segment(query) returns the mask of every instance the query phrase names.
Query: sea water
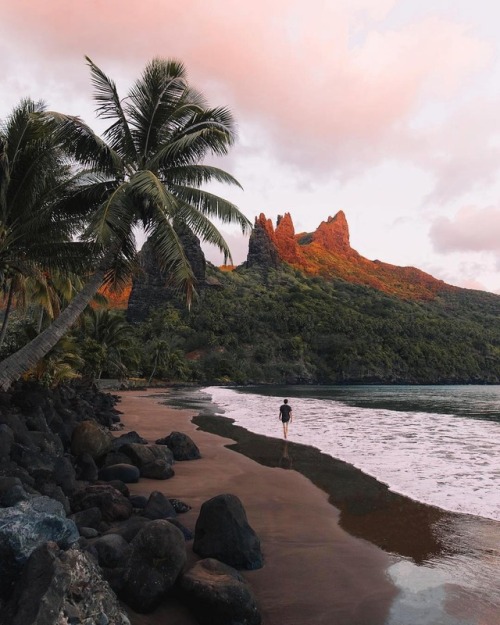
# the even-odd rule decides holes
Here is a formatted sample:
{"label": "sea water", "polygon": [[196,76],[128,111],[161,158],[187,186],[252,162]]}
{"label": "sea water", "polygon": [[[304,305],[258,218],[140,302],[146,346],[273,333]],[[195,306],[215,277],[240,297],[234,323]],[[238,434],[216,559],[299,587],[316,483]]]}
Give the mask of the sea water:
{"label": "sea water", "polygon": [[203,389],[224,415],[250,431],[272,437],[283,437],[282,427],[278,417],[280,404],[286,396],[293,409],[293,421],[289,427],[288,437],[290,441],[311,445],[329,455],[347,462],[388,485],[390,489],[413,499],[451,511],[479,516],[500,521],[500,386],[338,386],[330,387],[249,387],[242,388],[210,387]]}
{"label": "sea water", "polygon": [[278,417],[283,398],[288,398],[293,410],[293,420],[289,427],[289,440],[312,446],[333,457],[346,461],[388,485],[390,489],[413,499],[449,511],[430,527],[441,548],[419,562],[390,549],[393,559],[386,572],[399,591],[393,602],[385,625],[500,625],[500,386],[386,386],[269,387],[210,387],[184,394],[168,393],[169,403],[230,418],[247,430],[270,437],[283,438],[283,429]]}

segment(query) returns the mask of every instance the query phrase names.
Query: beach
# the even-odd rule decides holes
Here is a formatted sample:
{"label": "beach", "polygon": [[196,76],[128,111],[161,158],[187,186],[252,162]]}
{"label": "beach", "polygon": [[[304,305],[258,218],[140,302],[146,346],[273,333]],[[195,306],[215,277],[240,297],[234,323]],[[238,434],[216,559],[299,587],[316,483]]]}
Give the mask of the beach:
{"label": "beach", "polygon": [[[264,562],[263,569],[242,573],[255,593],[264,625],[484,625],[500,624],[500,554],[498,549],[499,521],[446,510],[414,500],[391,490],[389,486],[346,462],[322,452],[315,447],[252,432],[220,414],[220,410],[203,390],[183,387],[178,389],[122,392],[119,405],[125,430],[135,430],[151,442],[174,431],[185,432],[197,443],[203,458],[174,464],[176,475],[167,481],[144,480],[129,486],[132,493],[147,495],[154,489],[188,503],[193,508],[178,519],[193,532],[202,503],[217,494],[230,493],[237,495],[245,507],[249,521],[261,540]],[[168,599],[153,615],[130,614],[132,625],[197,625],[187,608]],[[188,566],[198,559],[187,542]],[[278,428],[271,420],[269,430],[272,434]]]}
{"label": "beach", "polygon": [[[332,625],[381,625],[386,622],[390,608],[398,590],[385,573],[393,560],[391,555],[365,540],[351,536],[339,526],[339,511],[329,503],[327,494],[298,472],[287,468],[265,466],[227,447],[234,440],[201,430],[191,421],[195,414],[192,410],[175,409],[163,404],[161,396],[153,391],[121,391],[118,407],[122,413],[123,432],[135,430],[151,442],[174,431],[186,432],[201,449],[201,460],[175,463],[175,477],[164,481],[141,479],[139,483],[129,485],[133,494],[147,494],[155,490],[188,503],[192,508],[188,513],[178,516],[180,521],[193,532],[201,504],[215,495],[229,493],[237,495],[244,505],[249,522],[260,538],[265,563],[262,569],[243,573],[254,592],[261,612],[263,625]],[[168,601],[152,615],[140,615],[130,612],[132,625],[152,625],[167,622],[171,625],[189,625],[197,623],[184,607]],[[197,559],[188,543],[188,552],[191,563]]]}

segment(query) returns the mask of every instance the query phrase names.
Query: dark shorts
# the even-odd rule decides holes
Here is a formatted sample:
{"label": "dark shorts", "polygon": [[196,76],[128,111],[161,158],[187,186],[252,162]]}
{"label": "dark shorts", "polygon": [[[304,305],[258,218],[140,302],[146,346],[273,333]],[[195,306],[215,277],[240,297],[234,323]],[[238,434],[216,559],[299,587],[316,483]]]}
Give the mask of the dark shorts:
{"label": "dark shorts", "polygon": [[289,422],[290,418],[289,416],[285,417],[284,415],[281,420],[282,420],[283,423],[285,423]]}

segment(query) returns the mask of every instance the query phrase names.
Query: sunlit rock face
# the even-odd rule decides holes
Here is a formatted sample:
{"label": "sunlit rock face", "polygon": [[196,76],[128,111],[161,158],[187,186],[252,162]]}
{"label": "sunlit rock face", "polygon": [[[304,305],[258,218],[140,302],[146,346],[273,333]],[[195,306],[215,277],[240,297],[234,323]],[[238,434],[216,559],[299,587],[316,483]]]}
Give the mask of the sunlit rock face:
{"label": "sunlit rock face", "polygon": [[277,221],[277,225],[275,233],[276,244],[279,251],[280,258],[293,265],[301,266],[304,260],[302,255],[302,251],[297,239],[292,219],[289,213],[285,213],[283,217],[279,216]]}
{"label": "sunlit rock face", "polygon": [[[348,222],[342,210],[320,223],[317,229],[310,233],[296,233],[290,213],[285,213],[277,219],[276,225],[262,213],[256,218],[250,238],[246,267],[264,269],[275,268],[284,262],[310,275],[317,275],[327,279],[340,278],[352,283],[365,285],[405,299],[427,300],[435,298],[438,294],[458,289],[413,267],[400,267],[377,260],[368,260],[351,247]],[[160,271],[150,245],[146,242],[140,254],[142,272],[134,278],[134,282],[118,294],[106,293],[113,308],[127,308],[127,318],[133,322],[145,320],[154,307],[160,307],[171,299],[171,292],[165,275]],[[197,280],[197,289],[213,286],[205,274],[206,262],[198,239],[190,231],[178,233]]]}
{"label": "sunlit rock face", "polygon": [[254,229],[250,238],[247,266],[275,267],[281,262],[285,262],[311,275],[319,275],[328,279],[337,277],[356,284],[363,284],[406,299],[432,299],[442,292],[457,289],[413,267],[399,267],[376,260],[372,261],[363,257],[350,246],[349,228],[344,211],[340,211],[335,215],[322,222],[314,232],[296,234],[292,218],[288,212],[278,217],[276,227],[262,213],[256,220]]}
{"label": "sunlit rock face", "polygon": [[353,251],[350,246],[349,233],[349,227],[345,215],[343,211],[339,211],[334,217],[328,217],[327,221],[323,221],[312,235],[312,241],[320,246],[326,251],[337,253],[343,253],[350,256]]}

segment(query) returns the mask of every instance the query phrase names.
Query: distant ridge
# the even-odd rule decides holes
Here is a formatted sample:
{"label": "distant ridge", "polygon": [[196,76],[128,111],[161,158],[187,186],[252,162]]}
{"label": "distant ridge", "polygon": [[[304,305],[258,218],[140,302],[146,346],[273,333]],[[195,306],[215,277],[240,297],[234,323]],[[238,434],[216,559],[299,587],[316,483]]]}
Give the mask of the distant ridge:
{"label": "distant ridge", "polygon": [[247,266],[275,266],[279,261],[283,261],[310,275],[317,275],[326,278],[338,277],[352,283],[366,285],[392,295],[406,299],[423,300],[433,299],[441,293],[461,290],[414,267],[401,267],[376,260],[372,261],[365,258],[350,246],[349,229],[346,217],[343,211],[338,211],[335,216],[323,221],[314,232],[296,234],[290,212],[278,217],[276,226],[262,213],[255,219],[255,225],[250,238]]}
{"label": "distant ridge", "polygon": [[[376,260],[372,261],[360,255],[350,244],[349,227],[344,212],[340,211],[322,222],[313,233],[296,233],[290,212],[277,217],[276,227],[262,212],[256,219],[250,238],[246,267],[278,267],[283,261],[309,275],[320,276],[326,279],[339,278],[351,283],[368,286],[396,297],[408,300],[432,300],[441,294],[462,291],[459,287],[452,286],[414,267],[401,267]],[[149,247],[145,245],[141,254],[142,264],[146,263],[142,273],[135,277],[132,300],[138,296],[138,291],[153,280],[157,290],[162,291],[163,282],[157,275],[156,262],[146,251]],[[205,261],[198,239],[192,235],[188,242],[189,258],[197,266],[197,276],[201,283],[205,283]],[[127,309],[130,305],[131,283],[118,292],[102,289],[112,308]],[[236,268],[232,266],[221,266],[220,270],[229,271]],[[151,300],[158,302],[158,291]],[[138,299],[143,299],[143,293]]]}

